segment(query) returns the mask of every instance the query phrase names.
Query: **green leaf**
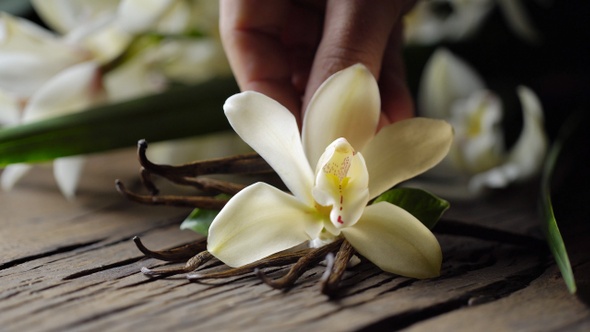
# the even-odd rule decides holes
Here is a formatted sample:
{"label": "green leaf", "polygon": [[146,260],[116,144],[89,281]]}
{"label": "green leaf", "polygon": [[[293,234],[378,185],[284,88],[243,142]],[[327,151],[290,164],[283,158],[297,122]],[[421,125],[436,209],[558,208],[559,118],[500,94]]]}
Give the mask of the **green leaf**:
{"label": "green leaf", "polygon": [[189,229],[204,236],[208,236],[208,230],[212,222],[219,212],[218,210],[211,210],[195,208],[191,213],[182,223],[180,226],[181,230],[185,229]]}
{"label": "green leaf", "polygon": [[434,227],[442,215],[450,206],[449,202],[438,197],[424,190],[413,188],[393,188],[376,198],[374,202],[375,203],[383,201],[396,205],[406,210],[419,220],[427,227],[430,229],[434,228]]}
{"label": "green leaf", "polygon": [[555,216],[551,194],[551,186],[552,182],[558,162],[562,156],[565,145],[570,143],[573,134],[580,123],[584,123],[578,114],[567,121],[560,130],[559,135],[550,150],[545,163],[541,180],[540,203],[541,213],[543,220],[542,225],[542,229],[546,237],[550,250],[553,255],[560,270],[565,283],[570,293],[575,293],[577,288],[568,253]]}
{"label": "green leaf", "polygon": [[208,81],[197,85],[173,88],[163,93],[121,103],[103,106],[73,114],[66,115],[32,123],[0,130],[0,167],[13,163],[26,162],[30,163],[47,161],[59,157],[105,151],[118,148],[135,146],[139,138],[152,142],[193,136],[231,129],[221,107],[224,101],[239,90],[233,78],[222,78]]}

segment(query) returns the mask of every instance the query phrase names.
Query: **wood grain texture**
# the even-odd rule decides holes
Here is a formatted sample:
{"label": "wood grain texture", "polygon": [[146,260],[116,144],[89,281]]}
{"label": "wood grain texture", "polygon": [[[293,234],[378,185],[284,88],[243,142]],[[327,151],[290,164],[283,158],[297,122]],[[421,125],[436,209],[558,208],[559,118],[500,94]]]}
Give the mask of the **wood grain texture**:
{"label": "wood grain texture", "polygon": [[[481,330],[524,331],[587,330],[590,326],[590,310],[567,292],[552,260],[544,250],[502,243],[502,238],[494,241],[447,234],[438,234],[444,254],[443,272],[439,278],[428,280],[411,280],[382,272],[366,261],[344,273],[340,296],[331,301],[319,292],[319,279],[324,271],[322,265],[310,270],[287,292],[273,290],[251,274],[230,279],[190,282],[181,276],[165,278],[146,278],[139,271],[142,266],[155,267],[173,264],[143,258],[130,239],[138,234],[148,247],[156,249],[170,248],[198,239],[196,234],[178,229],[179,223],[189,211],[185,209],[143,206],[126,201],[114,191],[114,178],[120,178],[131,186],[138,178],[134,151],[124,150],[115,153],[90,157],[76,201],[68,202],[57,192],[50,169],[37,169],[12,192],[0,195],[0,331],[42,331],[205,330],[278,331],[283,330],[366,331],[407,329],[414,331],[466,331]],[[506,190],[476,202],[454,204],[445,218],[540,238],[533,189]],[[282,275],[287,269],[266,269],[270,278]],[[209,265],[205,269],[219,268]]]}

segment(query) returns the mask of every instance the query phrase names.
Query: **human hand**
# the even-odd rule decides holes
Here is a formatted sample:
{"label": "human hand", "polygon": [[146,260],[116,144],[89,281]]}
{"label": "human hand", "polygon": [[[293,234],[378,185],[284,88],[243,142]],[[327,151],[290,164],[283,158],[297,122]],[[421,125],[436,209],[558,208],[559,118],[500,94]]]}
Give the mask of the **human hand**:
{"label": "human hand", "polygon": [[406,85],[401,51],[402,45],[402,26],[401,17],[413,4],[413,0],[326,0],[322,1],[312,0],[220,0],[220,31],[225,50],[241,90],[254,90],[265,94],[278,101],[290,110],[300,121],[307,104],[321,83],[335,72],[357,63],[363,63],[378,80],[381,94],[382,109],[381,126],[413,115],[413,103]]}

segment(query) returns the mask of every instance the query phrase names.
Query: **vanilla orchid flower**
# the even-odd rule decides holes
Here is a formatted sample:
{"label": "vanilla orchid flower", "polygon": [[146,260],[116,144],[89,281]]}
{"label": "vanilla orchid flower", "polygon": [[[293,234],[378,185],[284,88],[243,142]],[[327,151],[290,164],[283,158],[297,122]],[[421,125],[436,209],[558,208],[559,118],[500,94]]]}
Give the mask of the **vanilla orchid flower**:
{"label": "vanilla orchid flower", "polygon": [[413,8],[404,18],[404,33],[405,41],[409,44],[433,44],[445,41],[457,41],[469,38],[480,28],[487,17],[497,5],[505,17],[507,24],[517,36],[528,42],[534,43],[538,41],[540,37],[529,17],[521,0],[423,0],[417,2]]}
{"label": "vanilla orchid flower", "polygon": [[[98,64],[93,62],[86,62],[69,67],[53,77],[34,94],[26,104],[19,123],[28,123],[49,118],[57,115],[66,114],[82,110],[105,101],[106,97],[101,83],[100,72]],[[74,156],[55,159],[53,165],[54,175],[58,186],[66,198],[70,199],[74,197],[76,187],[82,171],[84,160],[82,156]],[[1,185],[4,190],[10,190],[34,165],[21,163],[9,165],[2,171]]]}
{"label": "vanilla orchid flower", "polygon": [[[89,1],[69,0],[35,0],[31,3],[45,23],[61,35],[55,34],[29,21],[0,12],[0,125],[16,125],[89,108],[105,101],[116,102],[162,91],[173,81],[194,83],[230,72],[216,31],[217,5],[215,1],[144,1],[122,0]],[[82,156],[56,159],[54,165],[55,178],[63,194],[68,198],[73,197],[83,166]],[[6,191],[13,187],[32,166],[24,164],[8,166],[2,173],[2,186]],[[127,30],[128,24],[143,22],[142,31]],[[93,68],[87,71],[79,69],[91,63]],[[195,37],[195,31],[204,34]],[[175,35],[153,35],[170,33]],[[132,11],[142,6],[140,11]],[[209,16],[200,18],[201,14]],[[187,19],[179,20],[181,16]]]}
{"label": "vanilla orchid flower", "polygon": [[543,114],[541,105],[534,92],[523,86],[516,88],[523,111],[523,127],[520,135],[513,147],[507,152],[504,146],[503,131],[501,125],[504,110],[500,98],[493,92],[489,90],[474,69],[446,49],[439,49],[432,56],[426,65],[421,80],[418,96],[418,107],[421,115],[450,121],[455,130],[455,140],[447,158],[431,173],[437,176],[446,178],[453,185],[445,189],[446,194],[461,197],[474,197],[472,193],[481,193],[483,188],[501,188],[513,182],[526,180],[539,173],[547,148],[547,138],[543,126]]}
{"label": "vanilla orchid flower", "polygon": [[26,99],[30,97],[52,77],[69,66],[85,61],[87,57],[86,53],[66,43],[57,36],[33,23],[4,13],[0,13],[0,88],[20,99]]}
{"label": "vanilla orchid flower", "polygon": [[408,212],[393,204],[382,202],[367,206],[368,202],[391,187],[423,172],[435,165],[446,155],[453,137],[452,128],[444,121],[421,118],[410,119],[386,126],[376,133],[380,112],[380,98],[377,82],[367,68],[359,64],[336,73],[323,83],[311,100],[305,116],[301,136],[294,117],[286,108],[270,98],[256,92],[248,91],[229,97],[224,106],[225,114],[237,134],[266,160],[282,179],[292,195],[264,183],[255,183],[234,196],[220,212],[210,226],[208,238],[208,251],[229,266],[241,266],[309,241],[310,246],[317,247],[343,236],[358,252],[385,271],[409,277],[426,278],[439,275],[442,257],[440,246],[431,231]]}

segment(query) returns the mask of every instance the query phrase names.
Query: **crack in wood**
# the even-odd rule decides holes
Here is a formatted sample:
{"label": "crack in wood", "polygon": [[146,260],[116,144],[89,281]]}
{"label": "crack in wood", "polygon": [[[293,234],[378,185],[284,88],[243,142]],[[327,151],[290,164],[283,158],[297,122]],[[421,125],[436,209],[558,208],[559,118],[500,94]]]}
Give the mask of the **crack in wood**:
{"label": "crack in wood", "polygon": [[11,268],[18,265],[39,259],[50,257],[54,255],[70,252],[74,251],[78,249],[91,246],[105,240],[106,239],[100,239],[82,243],[78,243],[66,246],[59,247],[55,249],[37,254],[25,256],[11,261],[0,264],[0,271]]}
{"label": "crack in wood", "polygon": [[128,305],[112,308],[108,310],[103,311],[91,316],[71,323],[53,330],[52,331],[60,332],[66,330],[74,330],[78,329],[85,324],[94,321],[110,316],[114,314],[121,314],[127,311],[137,307],[145,305],[147,302],[141,301],[143,302],[138,302]]}
{"label": "crack in wood", "polygon": [[95,273],[101,272],[112,269],[129,265],[139,261],[144,258],[140,256],[140,257],[131,258],[114,263],[110,264],[80,271],[69,275],[62,278],[64,281],[77,279],[83,277],[88,276]]}
{"label": "crack in wood", "polygon": [[460,296],[432,306],[415,310],[405,312],[384,318],[378,321],[365,326],[357,330],[360,332],[368,332],[386,330],[390,331],[403,329],[419,322],[423,322],[434,317],[454,311],[466,306],[475,306],[495,301],[508,296],[526,287],[532,282],[541,276],[547,269],[545,262],[541,261],[538,265],[522,271],[517,275],[509,276],[504,279],[474,290]]}

